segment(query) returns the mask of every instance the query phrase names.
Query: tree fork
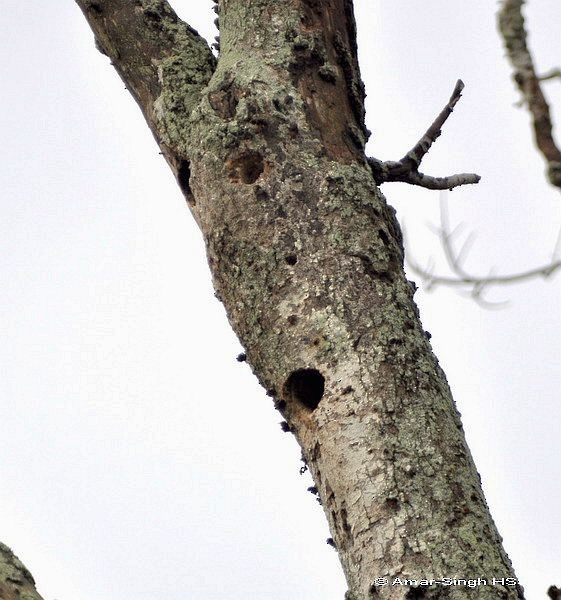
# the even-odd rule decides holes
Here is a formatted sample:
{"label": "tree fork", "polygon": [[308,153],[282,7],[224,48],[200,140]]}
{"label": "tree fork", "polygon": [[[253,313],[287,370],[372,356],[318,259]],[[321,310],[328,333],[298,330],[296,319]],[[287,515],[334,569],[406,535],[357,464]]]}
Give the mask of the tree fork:
{"label": "tree fork", "polygon": [[[377,188],[365,154],[364,93],[358,67],[354,16],[351,0],[223,0],[219,1],[220,57],[216,63],[206,43],[161,0],[76,0],[105,52],[133,94],[177,178],[203,234],[215,286],[257,378],[269,392],[298,441],[317,488],[349,586],[348,597],[355,600],[419,598],[466,599],[474,594],[468,587],[422,586],[411,580],[515,576],[490,515],[447,382],[425,336],[413,298],[414,289],[404,275],[402,238],[395,214]],[[476,591],[481,600],[524,598],[520,587],[490,584]],[[376,585],[383,578],[410,580],[406,585]]]}

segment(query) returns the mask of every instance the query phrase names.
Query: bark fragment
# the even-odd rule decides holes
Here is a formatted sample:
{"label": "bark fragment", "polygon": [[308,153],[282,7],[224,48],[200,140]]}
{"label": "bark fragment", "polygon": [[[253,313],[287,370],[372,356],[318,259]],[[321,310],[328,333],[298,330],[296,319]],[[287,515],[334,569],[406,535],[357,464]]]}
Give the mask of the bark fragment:
{"label": "bark fragment", "polygon": [[31,574],[23,564],[6,545],[0,543],[0,598],[3,600],[44,600],[37,592],[35,588],[35,582]]}

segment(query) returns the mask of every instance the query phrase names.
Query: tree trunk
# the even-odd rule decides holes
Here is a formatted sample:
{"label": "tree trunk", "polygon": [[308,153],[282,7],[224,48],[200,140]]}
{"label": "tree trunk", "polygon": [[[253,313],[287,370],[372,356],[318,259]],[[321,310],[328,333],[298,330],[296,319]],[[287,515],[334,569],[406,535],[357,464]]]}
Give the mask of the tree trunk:
{"label": "tree trunk", "polygon": [[0,599],[5,600],[43,600],[41,596],[36,592],[34,579],[31,574],[27,569],[6,545],[0,543]]}
{"label": "tree trunk", "polygon": [[489,512],[448,386],[424,332],[413,299],[415,286],[404,277],[401,233],[393,211],[376,186],[365,156],[364,94],[357,61],[355,25],[351,0],[220,0],[220,55],[217,62],[202,37],[178,19],[165,0],[77,0],[96,36],[99,48],[108,55],[140,106],[204,236],[217,295],[224,302],[231,324],[246,350],[248,361],[298,441],[320,497],[349,586],[348,598],[363,600],[378,598],[468,598],[475,591],[463,584],[429,583],[421,580],[485,578],[475,592],[481,599],[522,599],[522,589],[513,581],[492,581],[515,576]]}

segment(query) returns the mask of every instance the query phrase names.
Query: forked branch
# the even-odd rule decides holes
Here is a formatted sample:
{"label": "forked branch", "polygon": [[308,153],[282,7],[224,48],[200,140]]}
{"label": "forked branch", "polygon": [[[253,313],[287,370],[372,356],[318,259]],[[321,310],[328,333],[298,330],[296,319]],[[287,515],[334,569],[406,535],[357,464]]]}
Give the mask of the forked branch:
{"label": "forked branch", "polygon": [[386,182],[399,181],[435,190],[442,190],[451,189],[461,185],[478,183],[480,179],[479,175],[468,173],[458,174],[445,177],[433,177],[419,172],[419,166],[432,145],[441,134],[443,126],[460,98],[464,85],[462,81],[458,80],[449,101],[422,137],[406,155],[398,161],[381,161],[375,158],[369,158],[368,161],[375,179],[378,185]]}

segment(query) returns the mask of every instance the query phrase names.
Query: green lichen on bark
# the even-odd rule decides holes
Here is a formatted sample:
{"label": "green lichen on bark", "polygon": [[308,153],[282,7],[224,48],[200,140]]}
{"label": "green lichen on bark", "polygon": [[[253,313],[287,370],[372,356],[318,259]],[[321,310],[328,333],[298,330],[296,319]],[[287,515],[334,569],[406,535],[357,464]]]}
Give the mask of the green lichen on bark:
{"label": "green lichen on bark", "polygon": [[[194,146],[204,139],[205,152],[198,151],[192,178],[216,289],[244,346],[249,362],[264,386],[275,395],[292,432],[296,435],[315,480],[353,595],[366,600],[374,576],[432,577],[463,576],[462,570],[510,575],[512,570],[490,518],[445,378],[431,350],[413,301],[413,288],[404,276],[402,238],[392,209],[387,206],[363,161],[335,161],[318,140],[301,88],[286,68],[290,48],[279,54],[277,66],[269,49],[282,32],[271,31],[271,44],[258,51],[268,30],[263,29],[250,59],[236,61],[235,83],[245,102],[225,120],[205,101],[198,109]],[[270,167],[251,185],[232,184],[228,179],[227,164],[232,148],[241,146],[260,152]],[[313,413],[286,392],[289,374],[314,369],[325,378],[325,393]],[[490,598],[517,598],[518,591],[504,588],[483,591]],[[379,598],[402,598],[406,590],[379,589]],[[209,89],[220,88],[222,74],[220,64]],[[281,97],[292,98],[280,112],[274,109]],[[470,592],[456,589],[450,597],[465,598]],[[299,52],[312,45],[295,37]],[[242,110],[258,97],[253,115]],[[256,126],[260,115],[268,122],[267,128]],[[284,256],[294,257],[290,266],[280,259]]]}
{"label": "green lichen on bark", "polygon": [[[207,44],[192,28],[176,18],[168,17],[159,21],[163,34],[174,39],[173,51],[159,61],[155,61],[161,92],[154,104],[155,111],[160,121],[159,131],[162,132],[163,141],[169,146],[182,152],[186,152],[186,141],[189,137],[189,119],[191,113],[200,101],[202,91],[210,80],[215,69],[216,61]],[[157,5],[157,12],[162,2],[150,2]]]}
{"label": "green lichen on bark", "polygon": [[[216,69],[205,44],[167,14],[164,1],[139,2],[149,22],[149,48],[158,37],[175,42],[151,61],[157,75],[153,93],[137,97],[174,170],[188,156],[188,184],[194,197],[191,207],[203,233],[215,287],[257,377],[272,397],[298,441],[322,501],[353,600],[371,600],[375,577],[461,577],[473,572],[491,577],[512,576],[512,569],[487,508],[448,385],[427,340],[413,298],[414,290],[403,271],[403,243],[395,213],[377,188],[363,151],[365,139],[363,89],[358,70],[351,1],[278,0],[220,0],[221,53]],[[377,587],[375,598],[418,597],[412,585],[409,589]],[[502,600],[520,598],[517,589],[487,588],[478,597]],[[471,590],[454,589],[447,597],[459,600],[470,597]],[[133,78],[143,73],[120,68],[121,74]],[[426,598],[446,597],[430,589]],[[138,90],[146,83],[132,81]]]}
{"label": "green lichen on bark", "polygon": [[7,600],[43,600],[35,589],[35,582],[31,574],[9,547],[4,544],[0,543],[0,598]]}
{"label": "green lichen on bark", "polygon": [[137,102],[158,139],[176,152],[180,149],[184,150],[190,112],[199,101],[202,90],[209,81],[216,66],[216,60],[205,40],[192,27],[180,20],[166,0],[110,0],[98,1],[93,4],[88,0],[76,0],[86,17],[95,35],[98,46],[110,59]]}

